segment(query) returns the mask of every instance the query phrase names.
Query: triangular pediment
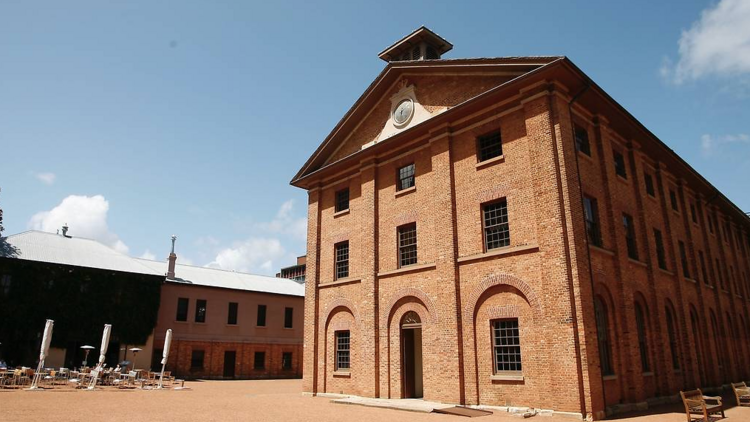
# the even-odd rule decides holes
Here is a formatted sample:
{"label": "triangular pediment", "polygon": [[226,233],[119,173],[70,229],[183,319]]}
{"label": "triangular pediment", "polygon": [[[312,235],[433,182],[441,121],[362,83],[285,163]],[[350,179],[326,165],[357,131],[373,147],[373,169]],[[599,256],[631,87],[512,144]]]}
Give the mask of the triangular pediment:
{"label": "triangular pediment", "polygon": [[321,168],[332,164],[373,145],[386,141],[395,135],[427,122],[433,118],[511,80],[519,77],[556,59],[545,58],[516,58],[415,61],[390,63],[343,118],[295,177],[295,181]]}

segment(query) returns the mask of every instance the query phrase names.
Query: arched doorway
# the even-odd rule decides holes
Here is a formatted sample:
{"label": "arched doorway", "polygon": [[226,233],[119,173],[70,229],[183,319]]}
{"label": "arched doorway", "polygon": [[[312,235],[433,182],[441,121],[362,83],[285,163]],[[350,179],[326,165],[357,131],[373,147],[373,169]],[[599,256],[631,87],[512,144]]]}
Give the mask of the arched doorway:
{"label": "arched doorway", "polygon": [[402,391],[403,398],[423,398],[423,371],[422,348],[422,329],[421,320],[418,314],[413,311],[408,311],[402,318],[400,326],[401,330],[402,382],[403,386]]}

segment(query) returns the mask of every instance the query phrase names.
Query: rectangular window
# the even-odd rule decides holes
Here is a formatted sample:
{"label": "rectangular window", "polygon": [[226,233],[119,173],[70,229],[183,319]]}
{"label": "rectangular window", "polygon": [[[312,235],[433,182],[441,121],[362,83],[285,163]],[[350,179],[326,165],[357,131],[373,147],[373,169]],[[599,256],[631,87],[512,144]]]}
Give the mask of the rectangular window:
{"label": "rectangular window", "polygon": [[400,227],[397,229],[398,233],[398,243],[399,263],[399,267],[403,267],[415,264],[417,263],[417,238],[416,223],[412,223]]}
{"label": "rectangular window", "polygon": [[237,324],[238,316],[238,303],[234,302],[229,302],[228,307],[228,315],[227,324],[231,325],[235,325]]}
{"label": "rectangular window", "polygon": [[718,275],[719,280],[719,284],[722,290],[726,290],[725,286],[724,281],[723,275],[721,270],[720,263],[718,259],[716,259],[715,262],[716,266],[715,270]]}
{"label": "rectangular window", "polygon": [[732,242],[731,241],[731,226],[729,222],[725,222],[723,230],[724,230],[724,241],[728,243]]}
{"label": "rectangular window", "polygon": [[623,178],[627,178],[627,172],[625,164],[624,155],[617,151],[614,151],[614,162],[616,175],[617,175]]}
{"label": "rectangular window", "polygon": [[625,231],[626,240],[628,255],[630,259],[638,260],[639,258],[634,225],[633,217],[629,215],[624,213],[623,216],[623,223]]}
{"label": "rectangular window", "polygon": [[644,178],[646,190],[647,194],[653,197],[655,197],[655,189],[654,185],[653,178],[649,173],[644,173]]}
{"label": "rectangular window", "polygon": [[345,188],[336,192],[336,196],[335,211],[338,212],[343,211],[349,209],[349,188]]}
{"label": "rectangular window", "polygon": [[650,372],[650,365],[646,327],[646,321],[642,309],[637,302],[635,305],[637,330],[639,346],[642,368],[642,372]]}
{"label": "rectangular window", "polygon": [[678,203],[677,199],[676,194],[673,190],[669,189],[669,194],[671,206],[674,211],[679,211]]}
{"label": "rectangular window", "polygon": [[708,223],[709,231],[712,235],[714,232],[714,222],[713,218],[711,214],[708,214]]}
{"label": "rectangular window", "polygon": [[336,347],[336,360],[335,371],[349,371],[350,367],[350,331],[338,331],[335,333]]}
{"label": "rectangular window", "polygon": [[667,268],[665,251],[663,241],[662,234],[660,230],[654,228],[655,247],[656,245],[657,261],[660,268],[666,270]]}
{"label": "rectangular window", "polygon": [[290,307],[286,307],[285,309],[284,328],[293,328],[293,313],[294,309]]}
{"label": "rectangular window", "polygon": [[686,250],[685,243],[681,241],[678,241],[678,245],[680,254],[682,268],[684,277],[686,278],[690,278],[689,266],[688,261]]}
{"label": "rectangular window", "polygon": [[256,370],[261,370],[265,369],[265,352],[261,352],[257,351],[254,354],[254,363],[253,368]]}
{"label": "rectangular window", "polygon": [[178,298],[176,317],[176,321],[187,321],[188,315],[189,298]]}
{"label": "rectangular window", "polygon": [[200,299],[196,301],[195,322],[200,323],[204,323],[206,319],[207,303],[207,302],[208,301]]}
{"label": "rectangular window", "polygon": [[667,307],[666,314],[666,318],[668,335],[670,350],[672,358],[672,366],[674,370],[680,370],[680,365],[678,351],[677,337],[675,329],[671,310]]}
{"label": "rectangular window", "polygon": [[205,354],[204,350],[199,350],[193,349],[191,355],[191,370],[198,370],[203,369],[204,365],[204,358]]}
{"label": "rectangular window", "polygon": [[698,251],[702,275],[704,284],[709,285],[711,284],[707,274],[706,264],[704,256],[703,251]]}
{"label": "rectangular window", "polygon": [[520,339],[518,319],[508,319],[506,320],[496,320],[492,321],[494,365],[495,373],[512,371],[521,373],[522,369]]}
{"label": "rectangular window", "polygon": [[584,208],[586,228],[589,241],[592,245],[600,247],[603,245],[599,221],[597,200],[588,196],[584,196]]}
{"label": "rectangular window", "polygon": [[502,155],[502,144],[500,131],[499,131],[478,138],[477,142],[478,146],[478,161],[480,162],[488,160]]}
{"label": "rectangular window", "polygon": [[266,325],[266,309],[267,309],[266,305],[258,305],[257,311],[257,315],[256,324],[259,327],[265,327]]}
{"label": "rectangular window", "polygon": [[609,336],[609,329],[607,312],[603,302],[599,297],[595,297],[594,302],[594,307],[598,341],[600,356],[602,376],[614,375],[614,371],[612,363],[611,346]]}
{"label": "rectangular window", "polygon": [[692,202],[690,205],[691,218],[693,223],[698,224],[697,214],[695,206]]}
{"label": "rectangular window", "polygon": [[581,152],[591,157],[591,152],[588,134],[587,130],[575,124],[575,135],[576,149]]}
{"label": "rectangular window", "polygon": [[510,245],[509,223],[508,221],[507,200],[503,199],[493,203],[486,204],[482,207],[483,219],[483,228],[485,251],[507,246]]}
{"label": "rectangular window", "polygon": [[283,352],[282,355],[282,370],[291,370],[292,368],[292,352]]}
{"label": "rectangular window", "polygon": [[345,241],[335,244],[335,280],[346,278],[349,276],[349,241]]}
{"label": "rectangular window", "polygon": [[406,166],[402,167],[398,169],[398,178],[397,191],[399,191],[413,187],[415,184],[415,166],[413,163]]}

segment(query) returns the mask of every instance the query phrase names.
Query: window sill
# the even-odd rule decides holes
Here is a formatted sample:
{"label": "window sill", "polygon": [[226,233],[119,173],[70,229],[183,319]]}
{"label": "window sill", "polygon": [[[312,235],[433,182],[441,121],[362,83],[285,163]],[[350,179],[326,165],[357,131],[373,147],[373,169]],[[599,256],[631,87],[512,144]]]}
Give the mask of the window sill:
{"label": "window sill", "polygon": [[318,286],[320,288],[337,286],[341,285],[357,283],[361,282],[361,279],[357,278],[342,278],[344,279],[340,279],[333,281],[323,283],[319,283]]}
{"label": "window sill", "polygon": [[346,215],[350,213],[350,209],[348,207],[347,209],[339,211],[334,213],[333,216],[335,218],[345,215]]}
{"label": "window sill", "polygon": [[266,325],[262,326],[256,325],[255,328],[259,328],[266,329],[267,327]]}
{"label": "window sill", "polygon": [[707,284],[704,283],[704,287],[708,288],[709,289],[713,290],[715,289],[713,285]]}
{"label": "window sill", "polygon": [[434,269],[437,265],[434,263],[428,263],[424,264],[416,264],[407,266],[392,270],[377,273],[377,277],[385,277],[400,274],[430,269]]}
{"label": "window sill", "polygon": [[351,372],[339,371],[334,371],[333,374],[334,377],[349,378],[351,377]]}
{"label": "window sill", "polygon": [[658,203],[658,201],[655,195],[652,195],[647,193],[646,196],[648,198],[653,201]]}
{"label": "window sill", "polygon": [[674,273],[666,269],[659,267],[659,271],[660,271],[670,276],[674,276]]}
{"label": "window sill", "polygon": [[283,327],[284,330],[294,330],[294,327]]}
{"label": "window sill", "polygon": [[654,376],[654,372],[650,372],[652,371],[648,372],[644,372],[643,371],[642,376],[647,377],[652,377]]}
{"label": "window sill", "polygon": [[629,258],[629,262],[633,264],[641,266],[645,268],[648,268],[648,264],[644,262],[631,258]]}
{"label": "window sill", "polygon": [[494,374],[490,376],[490,380],[493,381],[512,381],[517,382],[524,381],[524,376],[521,374],[514,374],[510,373],[508,374]]}
{"label": "window sill", "polygon": [[511,246],[494,249],[488,252],[458,258],[457,262],[462,263],[489,258],[519,253],[524,253],[538,251],[539,247],[537,244],[529,244],[531,245]]}
{"label": "window sill", "polygon": [[174,323],[179,324],[189,324],[189,322],[187,321],[181,321],[175,320]]}
{"label": "window sill", "polygon": [[408,188],[400,190],[395,192],[395,197],[398,197],[406,195],[412,192],[416,191],[416,185],[415,185]]}
{"label": "window sill", "polygon": [[727,290],[723,289],[721,289],[723,293],[728,294],[729,296],[730,292]]}
{"label": "window sill", "polygon": [[694,279],[687,277],[685,277],[685,280],[694,284],[697,284],[697,281]]}
{"label": "window sill", "polygon": [[616,178],[618,181],[627,185],[629,185],[630,182],[629,181],[627,178],[628,177],[623,177],[622,175],[616,174]]}
{"label": "window sill", "polygon": [[490,159],[476,163],[476,166],[475,166],[477,170],[487,167],[492,166],[492,165],[497,163],[504,162],[504,155],[500,155],[500,156]]}
{"label": "window sill", "polygon": [[240,325],[236,324],[225,324],[226,327],[237,327]]}
{"label": "window sill", "polygon": [[603,253],[607,255],[614,256],[614,252],[608,249],[606,249],[602,247],[590,244],[589,245],[590,249],[596,251]]}
{"label": "window sill", "polygon": [[592,156],[582,151],[578,150],[577,149],[578,155],[578,156],[584,158],[585,160],[589,160],[593,165],[594,161],[594,160]]}
{"label": "window sill", "polygon": [[607,376],[603,376],[602,379],[603,381],[607,381],[616,380],[618,378],[617,375],[605,375]]}

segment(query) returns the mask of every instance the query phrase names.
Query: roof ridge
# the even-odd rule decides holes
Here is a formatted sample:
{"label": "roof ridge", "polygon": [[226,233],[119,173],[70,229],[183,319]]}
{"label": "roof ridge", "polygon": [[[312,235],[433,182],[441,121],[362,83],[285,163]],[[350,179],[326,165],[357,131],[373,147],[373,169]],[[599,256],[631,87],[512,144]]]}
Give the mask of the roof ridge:
{"label": "roof ridge", "polygon": [[[176,265],[194,268],[204,269],[208,270],[221,271],[229,273],[247,275],[262,277],[273,279],[277,279],[276,277],[253,273],[241,271],[231,270],[228,269],[211,267],[192,264],[184,264],[176,263]],[[144,258],[138,257],[132,257],[133,259],[145,261],[163,263],[163,261],[152,260]]]}

